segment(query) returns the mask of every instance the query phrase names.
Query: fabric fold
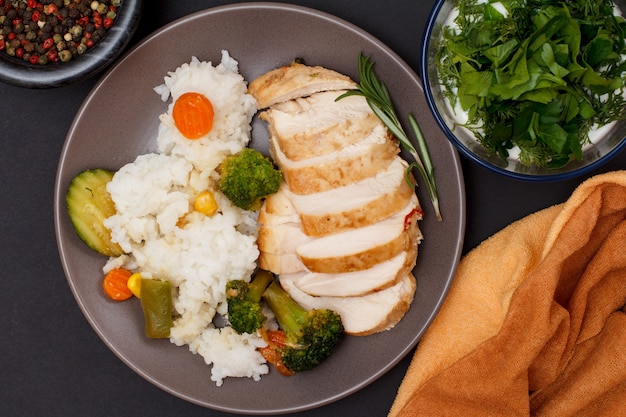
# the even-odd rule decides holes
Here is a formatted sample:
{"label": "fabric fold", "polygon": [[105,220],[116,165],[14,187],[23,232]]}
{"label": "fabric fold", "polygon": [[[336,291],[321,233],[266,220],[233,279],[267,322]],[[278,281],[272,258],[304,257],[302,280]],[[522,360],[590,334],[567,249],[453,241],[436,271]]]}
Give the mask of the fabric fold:
{"label": "fabric fold", "polygon": [[624,312],[626,295],[626,170],[596,176],[582,183],[565,203],[532,214],[508,226],[485,241],[462,259],[444,305],[420,342],[389,415],[394,416],[613,416],[626,411],[626,320]]}

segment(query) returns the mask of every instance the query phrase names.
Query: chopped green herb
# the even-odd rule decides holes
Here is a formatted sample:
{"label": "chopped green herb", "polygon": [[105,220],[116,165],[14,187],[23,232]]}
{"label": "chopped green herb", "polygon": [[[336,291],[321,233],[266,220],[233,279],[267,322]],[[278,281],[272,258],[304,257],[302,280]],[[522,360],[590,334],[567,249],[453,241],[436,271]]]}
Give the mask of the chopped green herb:
{"label": "chopped green herb", "polygon": [[464,124],[487,150],[506,161],[510,150],[516,147],[520,150],[519,159],[523,164],[559,168],[574,160],[582,159],[582,147],[590,142],[589,133],[594,126],[601,126],[626,117],[626,19],[615,14],[612,0],[575,0],[564,2],[556,0],[456,0],[457,15],[453,24],[443,27],[436,60],[441,85],[453,108],[458,104],[468,115],[468,121]]}

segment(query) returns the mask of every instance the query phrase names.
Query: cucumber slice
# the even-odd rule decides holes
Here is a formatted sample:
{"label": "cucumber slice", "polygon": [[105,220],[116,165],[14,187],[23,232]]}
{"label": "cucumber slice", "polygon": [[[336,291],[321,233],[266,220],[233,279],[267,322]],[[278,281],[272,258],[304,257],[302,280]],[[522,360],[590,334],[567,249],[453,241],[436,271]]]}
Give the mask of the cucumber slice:
{"label": "cucumber slice", "polygon": [[110,232],[103,224],[104,219],[116,213],[115,205],[106,189],[106,184],[113,178],[113,172],[103,169],[91,169],[79,173],[70,183],[66,196],[67,209],[71,221],[78,236],[92,249],[105,256],[119,256],[123,254],[121,247],[116,243],[112,242]]}

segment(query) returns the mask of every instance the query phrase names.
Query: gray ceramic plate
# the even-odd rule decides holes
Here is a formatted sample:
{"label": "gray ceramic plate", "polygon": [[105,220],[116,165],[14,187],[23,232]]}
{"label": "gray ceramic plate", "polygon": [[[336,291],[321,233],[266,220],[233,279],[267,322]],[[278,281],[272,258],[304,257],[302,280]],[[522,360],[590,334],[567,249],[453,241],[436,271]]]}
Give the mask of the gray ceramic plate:
{"label": "gray ceramic plate", "polygon": [[[69,132],[59,163],[55,197],[55,222],[60,255],[69,284],[81,309],[96,332],[118,357],[144,378],[171,394],[208,408],[244,414],[278,414],[314,408],[344,397],[366,386],[389,370],[411,351],[434,316],[446,294],[461,254],[465,223],[464,185],[458,155],[431,117],[417,76],[396,54],[364,31],[335,17],[309,9],[279,4],[253,3],[214,8],[180,19],[152,35],[119,61],[98,83],[82,105]],[[143,336],[143,319],[139,303],[134,300],[122,303],[111,302],[100,292],[101,269],[106,260],[87,249],[74,232],[66,214],[64,196],[70,180],[81,170],[98,167],[116,169],[143,153],[154,150],[159,115],[167,108],[152,88],[162,83],[164,75],[194,57],[219,63],[221,49],[227,49],[239,63],[241,72],[248,80],[300,56],[309,64],[327,66],[356,78],[357,58],[360,51],[374,59],[379,77],[386,82],[401,114],[416,114],[426,136],[436,170],[444,220],[436,220],[424,190],[418,190],[426,216],[421,225],[425,236],[415,270],[418,284],[414,303],[404,319],[393,330],[367,337],[348,337],[332,357],[316,369],[288,378],[272,372],[259,382],[229,377],[219,389],[210,379],[210,371],[201,358],[164,340],[149,340]],[[265,151],[267,139],[265,126],[255,121],[252,146]]]}

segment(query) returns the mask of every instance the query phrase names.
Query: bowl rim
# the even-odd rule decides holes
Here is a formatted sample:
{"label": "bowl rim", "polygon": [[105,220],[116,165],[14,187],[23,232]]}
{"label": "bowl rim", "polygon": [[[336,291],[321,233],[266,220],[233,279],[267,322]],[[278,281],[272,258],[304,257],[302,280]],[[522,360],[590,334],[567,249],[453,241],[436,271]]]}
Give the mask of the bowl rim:
{"label": "bowl rim", "polygon": [[123,0],[114,24],[107,32],[105,36],[88,52],[68,62],[43,65],[32,64],[8,56],[3,52],[0,56],[0,81],[20,87],[35,88],[50,88],[63,86],[87,79],[98,73],[114,61],[123,51],[130,41],[138,26],[143,6],[143,0]]}
{"label": "bowl rim", "polygon": [[563,172],[556,172],[552,174],[536,174],[524,173],[497,166],[481,158],[465,146],[449,128],[438,109],[435,100],[431,87],[431,80],[428,69],[429,48],[432,38],[432,34],[437,24],[437,18],[443,6],[448,0],[437,0],[427,18],[425,29],[423,33],[420,57],[421,76],[423,81],[424,94],[429,108],[439,127],[461,154],[477,164],[493,172],[509,177],[522,180],[543,182],[548,181],[566,180],[586,174],[605,164],[622,151],[626,146],[626,136],[621,139],[619,143],[604,155],[586,165]]}

